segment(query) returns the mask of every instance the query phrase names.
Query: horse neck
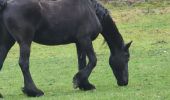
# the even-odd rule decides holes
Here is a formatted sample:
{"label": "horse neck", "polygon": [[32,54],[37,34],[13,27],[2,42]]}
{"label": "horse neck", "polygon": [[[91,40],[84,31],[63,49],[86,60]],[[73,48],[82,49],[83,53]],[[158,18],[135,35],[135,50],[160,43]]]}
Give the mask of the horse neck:
{"label": "horse neck", "polygon": [[113,54],[115,50],[119,50],[122,49],[123,45],[124,47],[124,42],[122,37],[115,23],[115,21],[114,23],[110,15],[109,14],[106,16],[105,17],[101,23],[102,23],[103,30],[101,34],[102,34],[110,49],[111,54]]}

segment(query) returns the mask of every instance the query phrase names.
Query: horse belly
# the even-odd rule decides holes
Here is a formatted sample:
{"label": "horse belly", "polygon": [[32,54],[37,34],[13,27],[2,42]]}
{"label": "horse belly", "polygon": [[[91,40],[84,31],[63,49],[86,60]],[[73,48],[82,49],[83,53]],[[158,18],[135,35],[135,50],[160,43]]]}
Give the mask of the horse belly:
{"label": "horse belly", "polygon": [[41,33],[35,33],[34,40],[33,41],[40,44],[47,45],[60,45],[65,44],[74,43],[75,39],[73,39],[71,35],[63,33],[53,33],[47,32],[43,32]]}

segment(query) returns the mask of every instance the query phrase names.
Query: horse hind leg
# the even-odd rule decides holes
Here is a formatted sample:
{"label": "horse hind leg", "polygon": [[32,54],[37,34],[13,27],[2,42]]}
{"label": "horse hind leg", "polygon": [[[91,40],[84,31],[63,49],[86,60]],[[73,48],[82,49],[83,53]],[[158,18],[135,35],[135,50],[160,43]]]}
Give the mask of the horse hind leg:
{"label": "horse hind leg", "polygon": [[[21,69],[23,75],[24,81],[24,87],[22,89],[23,93],[27,95],[27,96],[34,97],[38,97],[44,95],[44,94],[41,90],[37,88],[32,78],[29,68],[29,62],[31,47],[32,42],[34,35],[35,30],[34,26],[30,23],[26,21],[19,21],[23,23],[18,23],[20,24],[13,23],[18,27],[12,28],[10,26],[8,22],[7,25],[8,27],[9,25],[9,30],[12,34],[19,45],[20,50],[19,65]],[[20,29],[16,28],[19,27],[20,27]]]}
{"label": "horse hind leg", "polygon": [[24,86],[22,90],[26,95],[33,97],[38,97],[44,95],[44,94],[41,90],[37,88],[31,76],[31,74],[29,68],[29,60],[30,52],[31,42],[26,42],[28,43],[21,42],[20,44],[19,42],[20,50],[20,55],[19,64],[23,74],[24,80]]}
{"label": "horse hind leg", "polygon": [[[15,41],[12,36],[11,36],[6,32],[2,32],[1,30],[0,35],[0,71],[2,69],[3,65],[3,64],[8,53],[11,47],[14,45]],[[4,98],[3,97],[0,93],[0,98]]]}
{"label": "horse hind leg", "polygon": [[14,45],[15,41],[11,35],[10,37],[10,33],[9,35],[6,31],[5,33],[0,33],[1,34],[0,37],[0,71],[2,69],[3,65],[3,64],[8,53],[11,47]]}

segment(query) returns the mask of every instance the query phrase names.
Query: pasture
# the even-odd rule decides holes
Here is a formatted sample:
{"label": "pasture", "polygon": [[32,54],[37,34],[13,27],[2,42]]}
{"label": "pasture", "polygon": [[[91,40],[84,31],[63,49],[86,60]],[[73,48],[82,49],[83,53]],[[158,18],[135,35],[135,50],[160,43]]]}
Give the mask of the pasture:
{"label": "pasture", "polygon": [[76,49],[74,44],[65,45],[61,46],[52,46],[54,47],[40,45],[33,43],[32,48],[30,62],[30,69],[34,80],[38,88],[42,89],[46,95],[38,98],[31,98],[24,95],[21,90],[21,86],[23,86],[23,81],[22,74],[20,68],[18,64],[19,48],[17,44],[11,49],[2,69],[0,73],[0,91],[3,95],[5,100],[25,100],[29,99],[38,100],[112,100],[110,99],[118,100],[122,100],[126,99],[131,100],[169,100],[170,98],[170,34],[170,7],[167,6],[153,7],[149,9],[149,13],[147,7],[133,7],[113,8],[109,6],[110,12],[126,42],[133,40],[133,43],[130,49],[131,57],[129,64],[129,85],[126,87],[118,87],[115,79],[109,66],[108,60],[109,58],[109,50],[106,44],[102,45],[104,39],[100,36],[93,42],[95,50],[98,60],[97,65],[90,77],[90,81],[95,85],[97,89],[93,91],[88,91],[86,92],[78,90],[74,90],[72,85],[72,79],[74,75],[77,71],[77,58]]}

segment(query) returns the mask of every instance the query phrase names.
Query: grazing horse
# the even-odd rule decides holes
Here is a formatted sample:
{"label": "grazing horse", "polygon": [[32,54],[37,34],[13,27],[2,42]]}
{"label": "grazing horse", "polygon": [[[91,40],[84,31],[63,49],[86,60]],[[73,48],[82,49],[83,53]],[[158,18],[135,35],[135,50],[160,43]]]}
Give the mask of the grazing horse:
{"label": "grazing horse", "polygon": [[[26,95],[35,97],[40,96],[44,94],[41,90],[37,88],[32,78],[29,70],[29,66],[30,48],[33,41],[40,44],[49,45],[58,45],[71,43],[75,43],[77,48],[79,67],[79,72],[75,75],[73,79],[74,87],[83,90],[91,90],[95,88],[95,86],[88,82],[88,78],[96,65],[97,60],[94,52],[92,42],[98,35],[101,32],[109,46],[111,53],[109,62],[114,74],[115,75],[119,85],[127,85],[128,81],[128,64],[129,54],[128,49],[131,43],[124,45],[123,40],[111,18],[108,14],[100,15],[104,12],[99,8],[105,9],[102,6],[95,1],[87,0],[70,0],[13,0],[8,3],[4,0],[0,0],[0,69],[2,68],[3,64],[8,52],[16,41],[19,45],[20,49],[20,53],[19,64],[23,74],[24,80],[24,86],[22,90]],[[86,55],[90,61],[86,64]],[[121,45],[116,43],[120,42],[121,40]],[[98,8],[96,5],[100,5]],[[103,12],[101,14],[100,10]],[[119,37],[118,39],[114,38]],[[119,41],[116,40],[122,39]]]}

